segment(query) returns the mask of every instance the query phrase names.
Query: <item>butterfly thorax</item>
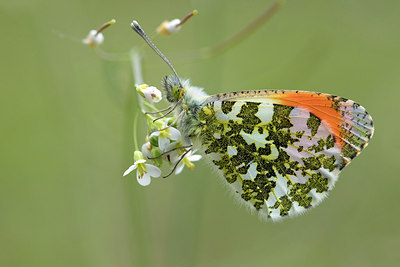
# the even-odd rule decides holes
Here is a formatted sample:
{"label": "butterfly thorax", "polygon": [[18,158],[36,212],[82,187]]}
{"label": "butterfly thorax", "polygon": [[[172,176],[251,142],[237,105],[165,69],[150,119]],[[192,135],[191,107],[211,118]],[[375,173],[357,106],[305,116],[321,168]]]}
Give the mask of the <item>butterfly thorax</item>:
{"label": "butterfly thorax", "polygon": [[181,119],[180,123],[178,123],[178,127],[182,134],[187,138],[192,138],[198,136],[200,133],[202,125],[198,118],[198,114],[200,110],[204,105],[204,99],[208,96],[203,90],[203,88],[191,86],[189,80],[180,80],[175,76],[170,75],[164,78],[162,82],[162,85],[165,93],[166,99],[170,102],[175,104],[180,101],[180,103],[176,106],[175,111],[176,117],[184,111],[184,113]]}

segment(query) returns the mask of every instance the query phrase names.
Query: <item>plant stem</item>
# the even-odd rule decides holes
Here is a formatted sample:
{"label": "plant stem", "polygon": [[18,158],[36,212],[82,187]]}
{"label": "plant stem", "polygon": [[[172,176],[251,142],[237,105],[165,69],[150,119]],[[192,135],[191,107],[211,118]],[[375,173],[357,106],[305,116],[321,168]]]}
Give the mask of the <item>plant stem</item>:
{"label": "plant stem", "polygon": [[[133,217],[133,233],[134,243],[136,246],[134,253],[136,258],[136,262],[137,266],[150,266],[151,258],[149,254],[151,245],[150,245],[145,231],[146,227],[149,223],[149,218],[147,212],[146,205],[145,194],[142,190],[135,188],[134,191],[129,191],[129,197],[130,205],[133,205],[132,213]],[[128,120],[132,115],[134,116],[133,127],[133,134],[135,150],[139,150],[137,139],[137,132],[139,129],[137,126],[139,116],[143,111],[143,102],[142,98],[137,92],[128,94],[132,96],[136,95],[136,106],[134,101],[129,101],[131,108],[130,107],[131,112],[127,112]],[[138,84],[143,83],[141,56],[136,48],[133,48],[129,53],[131,62],[134,84]]]}
{"label": "plant stem", "polygon": [[143,84],[143,78],[141,60],[141,56],[137,48],[132,48],[130,52],[130,57],[132,66],[133,76],[135,84]]}
{"label": "plant stem", "polygon": [[135,114],[133,126],[133,135],[135,151],[139,151],[139,148],[137,140],[137,125],[138,117],[139,113],[136,112]]}
{"label": "plant stem", "polygon": [[255,19],[240,31],[234,35],[230,38],[216,45],[209,47],[207,47],[203,50],[206,57],[212,57],[222,53],[238,44],[245,39],[255,31],[262,25],[278,11],[280,7],[284,4],[285,0],[278,0],[271,5],[271,6]]}

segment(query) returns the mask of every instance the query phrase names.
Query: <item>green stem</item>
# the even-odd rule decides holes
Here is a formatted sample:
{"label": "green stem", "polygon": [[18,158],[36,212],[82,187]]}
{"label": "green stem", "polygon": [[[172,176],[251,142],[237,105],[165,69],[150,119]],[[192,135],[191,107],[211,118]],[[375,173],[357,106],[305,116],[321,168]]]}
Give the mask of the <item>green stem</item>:
{"label": "green stem", "polygon": [[[133,48],[130,52],[131,63],[134,81],[135,85],[139,85],[144,83],[142,69],[142,58],[137,48]],[[148,102],[143,100],[142,96],[137,95],[137,101],[142,113],[144,114],[146,112],[145,107],[153,111],[158,111],[158,109]]]}
{"label": "green stem", "polygon": [[[135,85],[138,85],[143,84],[142,64],[141,63],[141,56],[136,48],[132,48],[130,52],[131,65],[132,69],[133,78]],[[137,94],[137,101],[140,108],[143,113],[144,110],[144,106],[142,97]]]}
{"label": "green stem", "polygon": [[143,84],[143,77],[141,65],[141,56],[139,52],[136,48],[133,48],[130,53],[132,67],[133,75],[134,80],[135,84]]}
{"label": "green stem", "polygon": [[[141,102],[143,103],[143,105],[150,109],[150,110],[158,112],[159,110],[151,104],[149,102],[145,101]],[[143,113],[146,113],[144,112],[146,111],[142,110]],[[162,114],[160,111],[159,113],[162,115]]]}
{"label": "green stem", "polygon": [[135,114],[133,126],[133,137],[134,141],[135,151],[139,151],[139,148],[137,140],[137,128],[138,130],[137,125],[138,117],[139,113],[136,112]]}
{"label": "green stem", "polygon": [[[143,191],[136,188],[133,192],[130,193],[130,203],[134,207],[132,211],[134,218],[134,241],[137,249],[134,252],[137,258],[136,266],[151,266],[150,250],[151,246],[144,230],[149,223],[145,200],[138,202],[138,199],[144,199],[145,195]],[[139,53],[137,48],[133,48],[129,54],[131,62],[134,83],[137,84],[143,83],[141,56]],[[138,121],[139,114],[143,113],[144,107],[142,97],[137,94],[139,93],[133,93],[131,96],[136,95],[136,104],[133,108],[134,119],[133,124],[133,134],[135,150],[139,150],[137,139]],[[133,106],[135,101],[130,101]]]}
{"label": "green stem", "polygon": [[[130,56],[133,75],[134,83],[137,84],[143,84],[142,66],[141,61],[141,57],[137,49],[136,48],[132,48],[130,52]],[[139,112],[135,112],[135,114],[133,126],[133,136],[134,140],[135,150],[139,150],[137,139],[137,124]],[[143,101],[142,97],[137,94],[136,95],[137,102],[140,109],[143,114],[144,112],[144,105],[145,101]]]}

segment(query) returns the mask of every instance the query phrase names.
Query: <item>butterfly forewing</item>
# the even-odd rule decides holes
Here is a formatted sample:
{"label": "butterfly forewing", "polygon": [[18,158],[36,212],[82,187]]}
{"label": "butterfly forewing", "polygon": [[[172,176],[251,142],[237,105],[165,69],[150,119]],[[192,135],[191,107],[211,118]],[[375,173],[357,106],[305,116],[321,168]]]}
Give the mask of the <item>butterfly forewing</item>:
{"label": "butterfly forewing", "polygon": [[298,214],[310,207],[317,205],[334,185],[341,169],[365,147],[372,135],[373,129],[372,120],[363,107],[349,100],[325,94],[293,91],[249,91],[209,96],[198,115],[202,128],[199,137],[204,151],[209,157],[214,165],[221,171],[227,182],[238,196],[252,208],[269,217],[275,219],[288,215]]}

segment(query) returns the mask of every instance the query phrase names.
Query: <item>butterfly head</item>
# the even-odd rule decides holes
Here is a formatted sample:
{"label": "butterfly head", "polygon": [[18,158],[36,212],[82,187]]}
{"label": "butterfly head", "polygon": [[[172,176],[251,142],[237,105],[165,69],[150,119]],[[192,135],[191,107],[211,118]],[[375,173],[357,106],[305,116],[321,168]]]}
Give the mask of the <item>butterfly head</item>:
{"label": "butterfly head", "polygon": [[187,87],[188,81],[182,80],[177,77],[173,75],[169,75],[164,78],[162,82],[162,86],[166,95],[167,100],[172,103],[174,103],[178,101],[184,96],[185,92],[185,88]]}

